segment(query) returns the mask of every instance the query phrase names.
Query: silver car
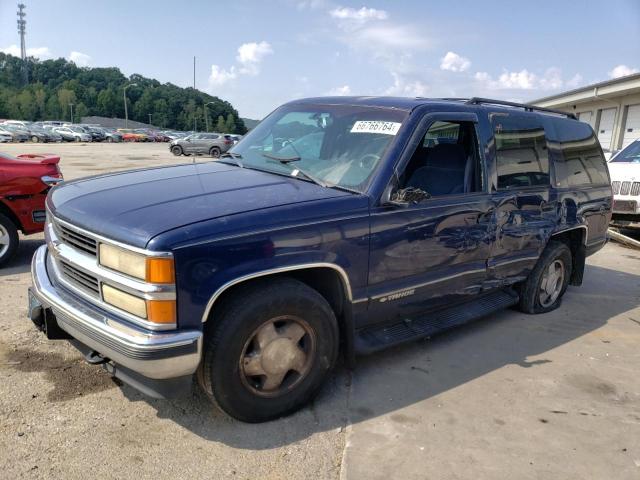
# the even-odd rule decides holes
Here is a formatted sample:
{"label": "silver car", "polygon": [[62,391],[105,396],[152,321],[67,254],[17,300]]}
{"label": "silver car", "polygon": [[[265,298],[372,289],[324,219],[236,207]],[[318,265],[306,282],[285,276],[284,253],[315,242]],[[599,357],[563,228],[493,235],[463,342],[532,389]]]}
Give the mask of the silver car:
{"label": "silver car", "polygon": [[233,141],[229,135],[214,133],[195,133],[184,138],[173,140],[169,146],[171,152],[175,155],[204,155],[208,154],[212,157],[216,158],[230,149],[233,145]]}

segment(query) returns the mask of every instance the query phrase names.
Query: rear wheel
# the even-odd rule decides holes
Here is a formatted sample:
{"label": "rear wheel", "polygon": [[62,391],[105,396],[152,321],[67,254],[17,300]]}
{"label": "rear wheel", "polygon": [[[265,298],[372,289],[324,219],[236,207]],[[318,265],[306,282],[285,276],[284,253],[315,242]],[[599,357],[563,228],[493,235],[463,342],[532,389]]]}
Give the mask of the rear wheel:
{"label": "rear wheel", "polygon": [[209,152],[210,156],[214,158],[219,158],[221,153],[220,149],[217,147],[212,147]]}
{"label": "rear wheel", "polygon": [[171,148],[171,151],[174,155],[179,156],[183,154],[183,148],[177,145]]}
{"label": "rear wheel", "polygon": [[32,142],[37,143],[40,141],[38,137],[35,135],[34,134],[31,138]]}
{"label": "rear wheel", "polygon": [[81,140],[82,139],[78,136],[75,137],[75,142],[80,142]]}
{"label": "rear wheel", "polygon": [[520,297],[519,309],[527,314],[544,313],[558,308],[561,303],[561,299],[567,288],[572,271],[572,257],[570,249],[563,242],[551,241],[547,246],[536,265],[520,288]]}
{"label": "rear wheel", "polygon": [[16,226],[11,219],[0,213],[0,266],[2,266],[10,260],[14,256],[18,246],[19,240]]}
{"label": "rear wheel", "polygon": [[338,349],[338,330],[335,316],[327,301],[316,291],[295,279],[280,279],[275,281],[262,281],[246,288],[223,304],[217,311],[207,332],[204,355],[198,374],[199,383],[212,400],[230,416],[246,422],[262,422],[286,415],[302,407],[316,394],[336,361]]}
{"label": "rear wheel", "polygon": [[111,143],[113,142],[113,138],[111,137],[107,137],[106,139],[107,143]]}

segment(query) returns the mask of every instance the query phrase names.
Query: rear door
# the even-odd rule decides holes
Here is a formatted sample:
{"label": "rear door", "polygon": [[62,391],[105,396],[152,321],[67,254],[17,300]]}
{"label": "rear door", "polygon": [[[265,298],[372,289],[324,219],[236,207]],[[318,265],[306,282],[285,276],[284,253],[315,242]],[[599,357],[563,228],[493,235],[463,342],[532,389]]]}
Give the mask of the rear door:
{"label": "rear door", "polygon": [[501,284],[505,279],[525,276],[534,267],[550,233],[554,229],[556,216],[555,200],[550,191],[550,173],[548,149],[544,126],[539,115],[516,112],[499,112],[489,114],[494,136],[492,152],[494,160],[493,186],[495,210],[496,234],[488,264],[489,281]]}

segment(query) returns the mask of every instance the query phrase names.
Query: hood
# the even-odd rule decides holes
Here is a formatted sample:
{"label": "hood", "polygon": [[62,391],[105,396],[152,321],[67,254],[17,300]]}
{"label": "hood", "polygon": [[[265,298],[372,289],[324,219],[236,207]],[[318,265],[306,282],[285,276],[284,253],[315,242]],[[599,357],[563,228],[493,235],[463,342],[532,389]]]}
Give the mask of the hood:
{"label": "hood", "polygon": [[100,235],[134,246],[144,248],[153,237],[170,230],[202,221],[286,205],[352,195],[347,192],[323,187],[306,181],[215,162],[140,170],[88,178],[66,183],[53,189],[48,198],[48,207],[55,216]]}
{"label": "hood", "polygon": [[608,165],[610,176],[612,181],[640,181],[640,163],[628,162],[609,162]]}

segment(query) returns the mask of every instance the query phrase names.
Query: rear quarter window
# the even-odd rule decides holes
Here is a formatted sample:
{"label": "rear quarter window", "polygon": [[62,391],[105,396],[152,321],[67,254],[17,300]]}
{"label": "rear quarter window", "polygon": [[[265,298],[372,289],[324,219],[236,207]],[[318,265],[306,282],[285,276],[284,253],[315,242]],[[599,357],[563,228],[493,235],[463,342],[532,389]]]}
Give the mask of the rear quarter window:
{"label": "rear quarter window", "polygon": [[586,123],[568,119],[553,119],[556,140],[553,146],[557,153],[555,157],[555,173],[557,185],[563,187],[573,187],[589,185],[606,185],[610,184],[608,169],[600,145],[592,128]]}

